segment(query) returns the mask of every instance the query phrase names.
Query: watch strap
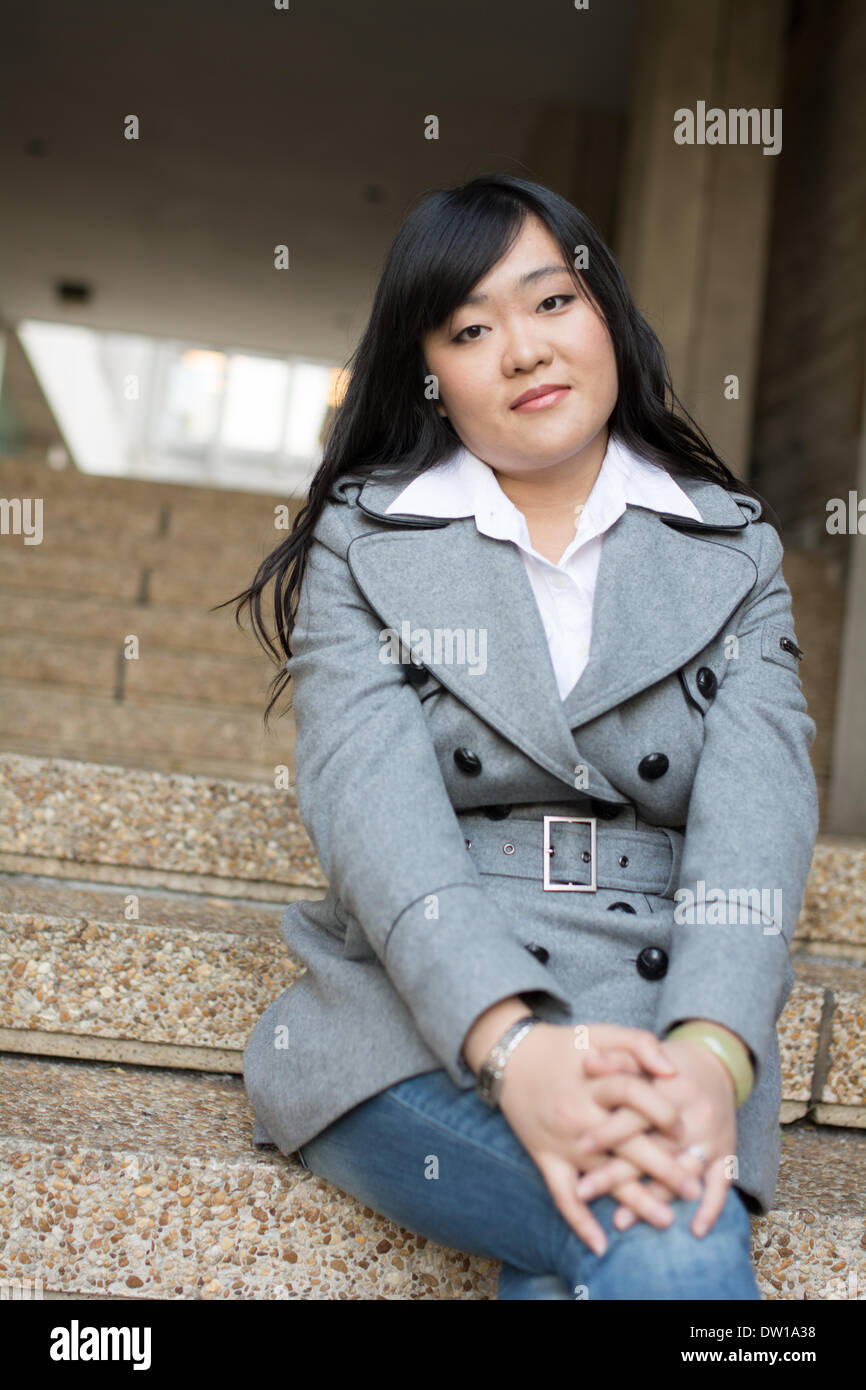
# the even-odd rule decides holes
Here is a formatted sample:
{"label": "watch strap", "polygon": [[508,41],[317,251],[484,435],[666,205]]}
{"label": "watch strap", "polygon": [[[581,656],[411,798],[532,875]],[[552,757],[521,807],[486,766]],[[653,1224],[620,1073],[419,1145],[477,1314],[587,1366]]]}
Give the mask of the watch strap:
{"label": "watch strap", "polygon": [[511,1024],[490,1051],[481,1066],[476,1079],[476,1089],[481,1098],[494,1109],[498,1106],[505,1064],[515,1047],[535,1024],[543,1022],[537,1015],[522,1017]]}

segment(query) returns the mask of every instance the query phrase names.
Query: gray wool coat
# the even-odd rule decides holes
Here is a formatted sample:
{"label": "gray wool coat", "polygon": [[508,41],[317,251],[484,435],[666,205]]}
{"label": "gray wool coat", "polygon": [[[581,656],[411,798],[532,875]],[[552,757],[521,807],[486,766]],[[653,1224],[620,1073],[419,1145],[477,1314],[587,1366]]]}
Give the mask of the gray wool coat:
{"label": "gray wool coat", "polygon": [[479,534],[472,516],[447,519],[383,513],[406,484],[381,476],[338,480],[317,524],[300,593],[288,670],[292,674],[297,799],[329,887],[325,898],[291,902],[282,918],[283,939],[307,971],[262,1013],[244,1052],[244,1081],[256,1116],[252,1142],[294,1152],[355,1104],[407,1077],[442,1068],[461,1090],[475,1085],[460,1048],[473,1021],[497,1000],[520,994],[550,1023],[613,1022],[663,1032],[682,1018],[714,1019],[743,1037],[755,1059],[756,1087],[738,1114],[737,1183],[756,1212],[770,1208],[778,1175],[781,1084],[776,1024],[794,979],[788,949],[800,911],[818,827],[817,788],[808,753],[816,732],[803,695],[789,590],[781,572],[782,544],[755,499],[708,482],[676,477],[701,512],[701,522],[632,504],[605,535],[596,585],[589,661],[575,687],[561,700],[534,594],[517,547]]}

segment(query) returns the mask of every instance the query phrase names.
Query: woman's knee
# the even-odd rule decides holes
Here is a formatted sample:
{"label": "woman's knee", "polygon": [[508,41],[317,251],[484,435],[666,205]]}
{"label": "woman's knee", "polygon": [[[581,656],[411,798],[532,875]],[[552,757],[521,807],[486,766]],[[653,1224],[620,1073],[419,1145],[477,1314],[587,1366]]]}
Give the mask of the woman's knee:
{"label": "woman's knee", "polygon": [[355,1108],[302,1147],[301,1160],[306,1168],[405,1229],[451,1248],[509,1262],[532,1273],[553,1274],[549,1253],[556,1246],[559,1217],[540,1173],[506,1126],[504,1116],[487,1108],[474,1093],[443,1088],[437,1074],[395,1086]]}
{"label": "woman's knee", "polygon": [[599,1198],[591,1208],[604,1227],[609,1246],[601,1258],[588,1250],[583,1261],[588,1298],[671,1299],[760,1299],[751,1258],[751,1230],[749,1214],[733,1186],[715,1223],[703,1237],[697,1237],[690,1228],[701,1199],[671,1201],[673,1220],[667,1228],[658,1228],[639,1220],[623,1233],[614,1228],[612,1218],[620,1203],[608,1196]]}

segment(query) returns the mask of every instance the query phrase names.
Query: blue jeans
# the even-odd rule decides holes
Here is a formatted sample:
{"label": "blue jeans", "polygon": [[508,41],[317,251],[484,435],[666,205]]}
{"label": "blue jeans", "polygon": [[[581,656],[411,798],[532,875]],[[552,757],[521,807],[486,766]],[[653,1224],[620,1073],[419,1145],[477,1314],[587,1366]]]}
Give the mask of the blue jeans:
{"label": "blue jeans", "polygon": [[557,1209],[540,1172],[499,1109],[488,1108],[473,1089],[458,1089],[443,1069],[408,1078],[354,1107],[297,1151],[303,1166],[404,1228],[443,1246],[501,1261],[498,1299],[761,1300],[750,1257],[750,1215],[737,1188],[731,1187],[722,1213],[706,1236],[697,1239],[688,1228],[700,1199],[671,1201],[674,1222],[662,1231],[639,1218],[629,1230],[619,1233],[611,1222],[619,1202],[607,1193],[593,1200],[590,1207],[606,1233],[607,1250],[599,1257],[578,1236]]}

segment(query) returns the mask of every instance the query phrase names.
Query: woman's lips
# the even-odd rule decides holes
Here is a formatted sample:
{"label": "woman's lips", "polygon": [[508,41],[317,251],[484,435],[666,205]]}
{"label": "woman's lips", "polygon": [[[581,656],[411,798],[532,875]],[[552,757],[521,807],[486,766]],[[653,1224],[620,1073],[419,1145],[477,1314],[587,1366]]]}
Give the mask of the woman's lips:
{"label": "woman's lips", "polygon": [[555,404],[566,396],[570,388],[562,387],[553,390],[543,395],[536,396],[519,405],[510,408],[516,413],[527,413],[548,408]]}

